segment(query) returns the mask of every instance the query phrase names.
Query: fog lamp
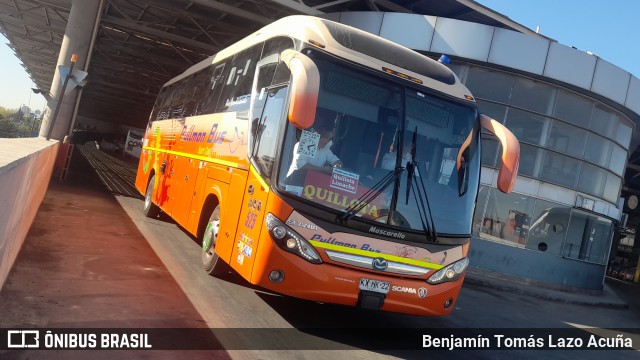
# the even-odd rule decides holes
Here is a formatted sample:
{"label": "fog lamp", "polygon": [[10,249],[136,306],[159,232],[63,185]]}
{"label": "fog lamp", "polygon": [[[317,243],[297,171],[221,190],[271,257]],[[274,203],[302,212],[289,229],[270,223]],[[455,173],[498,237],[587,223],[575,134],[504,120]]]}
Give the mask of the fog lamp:
{"label": "fog lamp", "polygon": [[284,280],[285,276],[283,272],[280,270],[274,270],[269,273],[269,280],[274,283],[280,283]]}

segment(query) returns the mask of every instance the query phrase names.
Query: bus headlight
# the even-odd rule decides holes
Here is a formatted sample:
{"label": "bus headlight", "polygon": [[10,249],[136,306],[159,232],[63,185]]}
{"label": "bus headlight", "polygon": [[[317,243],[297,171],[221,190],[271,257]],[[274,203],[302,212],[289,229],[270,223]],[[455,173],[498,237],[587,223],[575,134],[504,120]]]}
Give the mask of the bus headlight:
{"label": "bus headlight", "polygon": [[427,281],[428,283],[433,285],[438,284],[445,282],[449,282],[457,280],[463,274],[467,267],[469,263],[468,257],[464,257],[466,258],[461,259],[456,262],[449,265],[441,269],[428,278]]}
{"label": "bus headlight", "polygon": [[281,249],[299,256],[308,261],[315,264],[319,264],[323,262],[316,250],[300,235],[286,225],[272,214],[267,212],[266,221],[267,227],[274,241]]}

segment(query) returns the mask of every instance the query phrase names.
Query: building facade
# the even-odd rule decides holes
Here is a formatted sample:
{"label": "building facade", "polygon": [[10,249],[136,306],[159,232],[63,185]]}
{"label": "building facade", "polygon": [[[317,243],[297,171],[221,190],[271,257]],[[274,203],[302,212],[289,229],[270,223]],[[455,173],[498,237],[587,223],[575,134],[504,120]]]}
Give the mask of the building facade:
{"label": "building facade", "polygon": [[470,258],[472,266],[542,282],[551,286],[598,290],[602,288],[615,230],[623,216],[623,202],[620,197],[627,160],[639,142],[633,136],[640,117],[640,79],[593,54],[560,44],[543,36],[529,35],[501,28],[448,18],[410,14],[370,12],[331,13],[326,17],[376,34],[433,57],[445,54],[453,59],[449,66],[475,95],[480,111],[506,125],[521,141],[521,162],[515,189],[511,194],[502,194],[496,187],[499,152],[497,141],[488,134],[483,134],[481,186],[475,211]]}

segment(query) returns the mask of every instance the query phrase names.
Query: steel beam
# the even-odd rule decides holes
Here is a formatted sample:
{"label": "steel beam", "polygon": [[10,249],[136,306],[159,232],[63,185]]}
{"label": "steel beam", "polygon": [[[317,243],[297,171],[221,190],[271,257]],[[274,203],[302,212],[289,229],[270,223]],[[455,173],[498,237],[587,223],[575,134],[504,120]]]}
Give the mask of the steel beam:
{"label": "steel beam", "polygon": [[258,15],[252,12],[241,9],[236,6],[229,5],[218,1],[212,0],[191,0],[191,2],[198,4],[220,11],[249,20],[265,25],[275,21],[272,19]]}
{"label": "steel beam", "polygon": [[291,0],[269,0],[269,1],[290,9],[300,14],[313,15],[315,16],[324,14],[325,13],[315,8],[310,7],[300,2]]}
{"label": "steel beam", "polygon": [[0,13],[0,20],[17,26],[21,26],[26,25],[32,27],[41,29],[52,32],[57,34],[64,35],[66,29],[44,24],[40,22],[30,19],[18,18],[8,15]]}
{"label": "steel beam", "polygon": [[197,49],[203,50],[209,54],[213,54],[220,50],[220,48],[215,46],[204,43],[177,35],[153,28],[122,19],[111,16],[102,16],[102,22],[107,23],[126,29],[132,30],[144,34],[153,36],[160,39],[172,41]]}

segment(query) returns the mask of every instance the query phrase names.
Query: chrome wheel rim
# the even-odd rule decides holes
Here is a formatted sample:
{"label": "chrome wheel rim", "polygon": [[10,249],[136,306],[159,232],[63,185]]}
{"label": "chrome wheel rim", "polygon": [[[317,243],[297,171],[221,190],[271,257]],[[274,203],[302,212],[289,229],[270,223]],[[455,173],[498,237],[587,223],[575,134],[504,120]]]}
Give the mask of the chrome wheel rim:
{"label": "chrome wheel rim", "polygon": [[150,184],[145,195],[145,200],[144,205],[145,209],[149,209],[151,205],[151,197],[152,191],[148,191],[150,190],[149,188],[151,184]]}
{"label": "chrome wheel rim", "polygon": [[203,250],[208,261],[214,256],[215,250],[215,243],[218,235],[220,223],[220,219],[214,219],[207,224],[203,238]]}

